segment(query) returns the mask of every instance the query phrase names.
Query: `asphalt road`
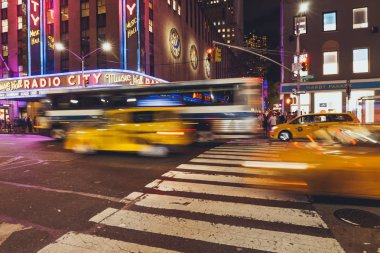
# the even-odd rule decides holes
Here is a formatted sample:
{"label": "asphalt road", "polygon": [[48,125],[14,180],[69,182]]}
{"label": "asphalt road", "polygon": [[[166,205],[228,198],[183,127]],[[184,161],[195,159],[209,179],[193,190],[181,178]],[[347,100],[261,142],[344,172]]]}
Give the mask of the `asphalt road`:
{"label": "asphalt road", "polygon": [[280,186],[283,182],[266,175],[265,171],[252,173],[238,166],[247,156],[243,153],[282,150],[281,145],[269,145],[265,140],[222,144],[195,145],[188,148],[186,153],[174,155],[164,158],[139,157],[134,154],[118,153],[104,153],[88,156],[79,155],[63,150],[62,143],[44,137],[29,135],[0,135],[0,252],[178,252],[357,252],[380,252],[380,228],[364,228],[343,222],[334,216],[336,209],[351,208],[369,211],[380,216],[380,210],[378,201],[366,201],[351,199],[314,197],[306,196],[296,187],[292,193],[281,191],[281,187],[270,189],[268,182],[276,181]]}

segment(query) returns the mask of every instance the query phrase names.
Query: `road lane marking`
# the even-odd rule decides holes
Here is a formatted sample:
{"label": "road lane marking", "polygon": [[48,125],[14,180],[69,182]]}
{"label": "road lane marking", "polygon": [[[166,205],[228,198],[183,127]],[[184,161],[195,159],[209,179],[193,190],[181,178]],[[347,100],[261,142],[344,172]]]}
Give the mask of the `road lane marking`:
{"label": "road lane marking", "polygon": [[69,232],[61,237],[56,242],[49,245],[37,252],[40,253],[66,253],[70,252],[81,253],[93,253],[97,252],[101,253],[106,252],[110,253],[113,252],[122,252],[129,253],[142,252],[153,253],[162,252],[175,253],[178,251],[175,251],[159,248],[142,245],[121,241],[111,239],[98,236],[84,234],[82,233]]}
{"label": "road lane marking", "polygon": [[307,183],[302,181],[288,180],[282,180],[267,178],[249,178],[227,175],[214,175],[197,173],[177,171],[170,171],[162,175],[162,177],[172,178],[176,179],[193,180],[213,182],[226,183],[231,183],[249,185],[253,185],[276,186],[297,186],[306,187]]}
{"label": "road lane marking", "polygon": [[251,154],[252,153],[277,153],[280,151],[278,150],[261,149],[253,150],[247,149],[229,148],[222,148],[224,149],[218,148],[213,148],[205,152],[213,151],[212,152],[246,152]]}
{"label": "road lane marking", "polygon": [[20,224],[1,223],[0,224],[0,245],[8,239],[13,233],[24,230],[28,229],[30,229],[25,227]]}
{"label": "road lane marking", "polygon": [[0,163],[0,167],[3,166],[5,166],[11,163],[13,163],[19,160],[25,158],[22,156],[15,156],[17,157],[13,157],[5,161]]}
{"label": "road lane marking", "polygon": [[213,185],[198,183],[180,182],[163,180],[155,180],[144,187],[154,189],[166,192],[181,192],[202,194],[221,195],[219,196],[237,197],[253,199],[258,199],[280,201],[296,202],[309,203],[306,196],[298,194],[292,194],[281,191],[276,190],[272,190],[249,188],[217,185]]}
{"label": "road lane marking", "polygon": [[106,200],[114,202],[119,202],[121,198],[117,198],[108,196],[83,192],[79,192],[67,190],[54,189],[46,187],[33,185],[17,183],[4,181],[0,181],[0,184],[9,185],[17,187],[32,189],[40,190],[43,191],[60,193],[69,194],[79,195],[81,196],[94,198]]}
{"label": "road lane marking", "polygon": [[244,204],[229,202],[206,200],[185,197],[181,197],[153,194],[140,195],[135,204],[136,205],[151,208],[156,208],[160,209],[185,211],[195,213],[200,213],[231,217],[250,219],[268,222],[288,224],[311,227],[324,228],[328,228],[319,215],[315,211],[309,210],[304,210],[288,208],[262,206],[250,204]]}
{"label": "road lane marking", "polygon": [[119,210],[110,208],[117,211],[112,215],[104,219],[100,219],[95,215],[90,221],[106,225],[139,231],[159,234],[163,235],[172,236],[218,244],[273,252],[288,252],[299,253],[303,252],[318,253],[343,253],[344,251],[336,240],[332,238],[325,238],[314,236],[251,228],[241,227],[203,221],[199,221],[181,218],[169,217],[160,215],[143,213],[127,210]]}

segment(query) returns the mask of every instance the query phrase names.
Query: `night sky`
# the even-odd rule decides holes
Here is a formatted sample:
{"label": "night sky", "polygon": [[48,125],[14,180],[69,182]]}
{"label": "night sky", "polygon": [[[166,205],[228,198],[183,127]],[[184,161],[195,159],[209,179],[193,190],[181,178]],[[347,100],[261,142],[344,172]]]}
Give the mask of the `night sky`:
{"label": "night sky", "polygon": [[[280,0],[244,0],[244,29],[245,34],[252,32],[258,35],[268,35],[268,43],[269,49],[276,50],[280,50]],[[280,78],[280,67],[274,66],[269,67],[268,79],[271,81],[278,81]],[[268,56],[271,58],[275,58],[275,60],[279,61],[280,56]]]}

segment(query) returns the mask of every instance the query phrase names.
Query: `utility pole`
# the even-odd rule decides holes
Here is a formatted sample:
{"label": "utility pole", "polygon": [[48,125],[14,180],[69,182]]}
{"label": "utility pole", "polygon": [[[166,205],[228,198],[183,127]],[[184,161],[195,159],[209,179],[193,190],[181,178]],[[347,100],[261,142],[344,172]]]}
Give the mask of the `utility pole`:
{"label": "utility pole", "polygon": [[[296,39],[297,37],[296,44],[296,51],[297,65],[299,65],[301,64],[300,57],[300,20],[301,19],[297,18],[296,27]],[[301,114],[301,107],[300,98],[301,96],[299,92],[300,91],[301,75],[301,69],[298,68],[297,73],[297,87],[296,85],[297,91],[297,115],[300,116]]]}

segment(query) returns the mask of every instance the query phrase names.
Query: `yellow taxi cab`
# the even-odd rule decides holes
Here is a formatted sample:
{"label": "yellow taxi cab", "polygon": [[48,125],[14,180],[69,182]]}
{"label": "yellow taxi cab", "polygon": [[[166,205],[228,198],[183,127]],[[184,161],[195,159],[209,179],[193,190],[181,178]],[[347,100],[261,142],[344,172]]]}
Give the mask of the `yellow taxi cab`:
{"label": "yellow taxi cab", "polygon": [[109,111],[105,113],[104,121],[88,126],[84,126],[73,128],[68,134],[64,144],[64,147],[77,153],[94,153],[97,151],[127,151],[136,152],[142,155],[163,156],[167,155],[171,151],[177,151],[179,148],[192,143],[192,138],[193,134],[190,129],[186,129],[185,123],[180,119],[179,112],[179,108],[133,108],[131,109],[122,109]]}
{"label": "yellow taxi cab", "polygon": [[270,132],[270,138],[273,139],[283,141],[288,141],[292,139],[304,138],[308,138],[312,133],[320,129],[326,128],[332,125],[343,123],[361,123],[358,119],[354,114],[350,113],[318,113],[316,114],[310,114],[299,116],[284,124],[281,124],[273,127]]}

